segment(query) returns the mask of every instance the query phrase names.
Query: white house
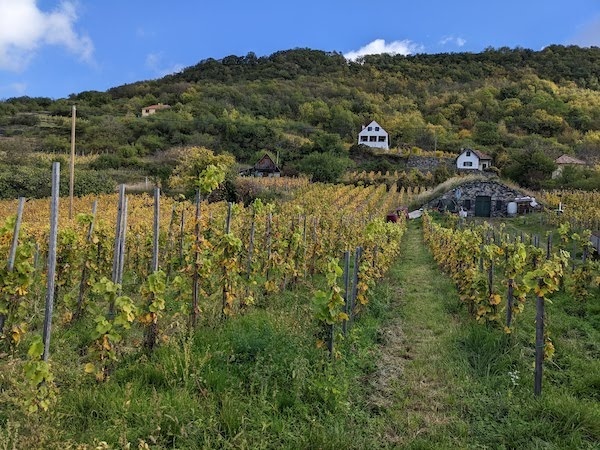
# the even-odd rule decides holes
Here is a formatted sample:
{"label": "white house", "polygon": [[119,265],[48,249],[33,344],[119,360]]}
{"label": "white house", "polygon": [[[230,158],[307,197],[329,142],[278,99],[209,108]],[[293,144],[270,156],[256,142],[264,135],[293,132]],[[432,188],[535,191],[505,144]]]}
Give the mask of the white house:
{"label": "white house", "polygon": [[156,113],[157,111],[171,108],[171,106],[166,104],[159,103],[159,104],[148,106],[142,109],[141,113],[143,118],[144,117],[145,117]]}
{"label": "white house", "polygon": [[479,170],[481,171],[492,166],[492,158],[489,156],[477,150],[466,148],[467,149],[462,149],[462,153],[456,158],[457,169],[466,170]]}
{"label": "white house", "polygon": [[362,144],[370,147],[379,148],[386,150],[389,150],[389,134],[375,121],[373,121],[366,126],[363,126],[361,130],[358,135],[358,144]]}

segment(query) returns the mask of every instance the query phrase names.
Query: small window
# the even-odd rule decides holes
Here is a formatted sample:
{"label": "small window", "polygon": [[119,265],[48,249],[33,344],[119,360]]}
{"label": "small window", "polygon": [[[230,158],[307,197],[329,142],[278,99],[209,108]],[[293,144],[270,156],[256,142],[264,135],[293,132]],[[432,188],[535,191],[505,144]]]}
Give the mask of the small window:
{"label": "small window", "polygon": [[483,169],[486,169],[488,167],[487,164],[488,163],[483,163],[482,166]]}
{"label": "small window", "polygon": [[381,128],[377,126],[376,128],[375,126],[375,131],[379,131],[380,129]]}
{"label": "small window", "polygon": [[465,199],[463,202],[463,208],[466,210],[470,210],[471,208],[471,200],[469,199]]}
{"label": "small window", "polygon": [[372,142],[376,142],[377,138],[377,136],[369,136],[369,141]]}
{"label": "small window", "polygon": [[368,132],[369,131],[372,131],[372,127],[367,127]]}
{"label": "small window", "polygon": [[503,206],[503,201],[498,199],[497,201],[496,199],[496,203],[495,207],[496,211],[498,211],[502,210]]}
{"label": "small window", "polygon": [[379,142],[385,142],[386,140],[386,136],[379,136],[378,139]]}
{"label": "small window", "polygon": [[473,163],[470,161],[467,161],[463,162],[463,167],[472,167]]}
{"label": "small window", "polygon": [[361,136],[360,139],[361,142],[366,142],[368,141],[368,137],[366,136]]}

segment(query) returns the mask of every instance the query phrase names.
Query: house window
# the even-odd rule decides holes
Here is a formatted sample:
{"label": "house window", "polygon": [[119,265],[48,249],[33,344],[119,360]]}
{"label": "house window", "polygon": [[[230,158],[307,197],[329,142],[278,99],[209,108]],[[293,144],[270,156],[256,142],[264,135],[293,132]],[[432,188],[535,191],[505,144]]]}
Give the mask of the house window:
{"label": "house window", "polygon": [[495,207],[496,211],[498,211],[502,210],[503,206],[503,204],[502,200],[498,200],[500,199],[496,200],[496,204]]}
{"label": "house window", "polygon": [[378,139],[379,142],[385,142],[386,140],[386,136],[379,136]]}
{"label": "house window", "polygon": [[376,128],[375,126],[375,131],[379,131],[380,129],[381,128],[377,126]]}
{"label": "house window", "polygon": [[372,131],[372,127],[368,127],[367,129],[368,131]]}
{"label": "house window", "polygon": [[465,161],[464,163],[463,161],[463,167],[472,167],[473,165],[473,163],[469,161]]}
{"label": "house window", "polygon": [[469,199],[465,199],[463,202],[463,208],[466,210],[470,210],[471,208],[471,200]]}
{"label": "house window", "polygon": [[488,168],[487,163],[483,163],[482,166],[483,169],[487,168],[487,166]]}
{"label": "house window", "polygon": [[471,156],[471,152],[469,151],[467,151],[466,154],[467,157],[470,157]]}
{"label": "house window", "polygon": [[361,136],[360,139],[361,142],[366,142],[368,141],[368,137],[366,136]]}
{"label": "house window", "polygon": [[369,141],[372,142],[376,142],[377,138],[377,136],[369,136]]}

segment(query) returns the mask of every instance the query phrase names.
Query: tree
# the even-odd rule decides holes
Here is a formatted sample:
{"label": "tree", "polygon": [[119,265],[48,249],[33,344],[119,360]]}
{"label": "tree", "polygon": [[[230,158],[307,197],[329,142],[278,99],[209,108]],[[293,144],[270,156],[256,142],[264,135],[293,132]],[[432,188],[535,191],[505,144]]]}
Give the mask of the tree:
{"label": "tree", "polygon": [[513,157],[513,162],[504,169],[503,173],[510,178],[522,185],[535,189],[539,189],[543,181],[549,179],[556,168],[554,161],[546,155],[542,149],[537,148],[535,149],[530,149],[525,152]]}
{"label": "tree", "polygon": [[[189,147],[177,149],[178,156],[176,165],[172,175],[169,180],[169,186],[176,189],[181,189],[185,191],[186,195],[194,195],[198,188],[204,193],[204,180],[210,184],[210,189],[205,193],[208,193],[215,189],[214,182],[216,179],[220,184],[225,178],[225,174],[231,174],[236,161],[230,154],[223,154],[215,155],[213,151],[202,147]],[[222,172],[224,177],[217,176],[217,172]]]}
{"label": "tree", "polygon": [[338,181],[338,180],[345,170],[353,164],[349,158],[345,157],[339,157],[330,153],[322,153],[314,152],[304,157],[299,163],[298,167],[301,172],[311,175],[313,181],[324,182],[328,182],[332,183]]}

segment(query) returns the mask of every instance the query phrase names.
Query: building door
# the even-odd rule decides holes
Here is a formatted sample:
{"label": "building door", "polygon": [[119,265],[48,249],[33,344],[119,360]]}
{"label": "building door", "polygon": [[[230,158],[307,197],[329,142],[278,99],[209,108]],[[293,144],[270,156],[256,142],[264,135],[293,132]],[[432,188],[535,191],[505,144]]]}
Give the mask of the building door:
{"label": "building door", "polygon": [[480,217],[491,217],[491,196],[476,196],[475,205],[475,216]]}

